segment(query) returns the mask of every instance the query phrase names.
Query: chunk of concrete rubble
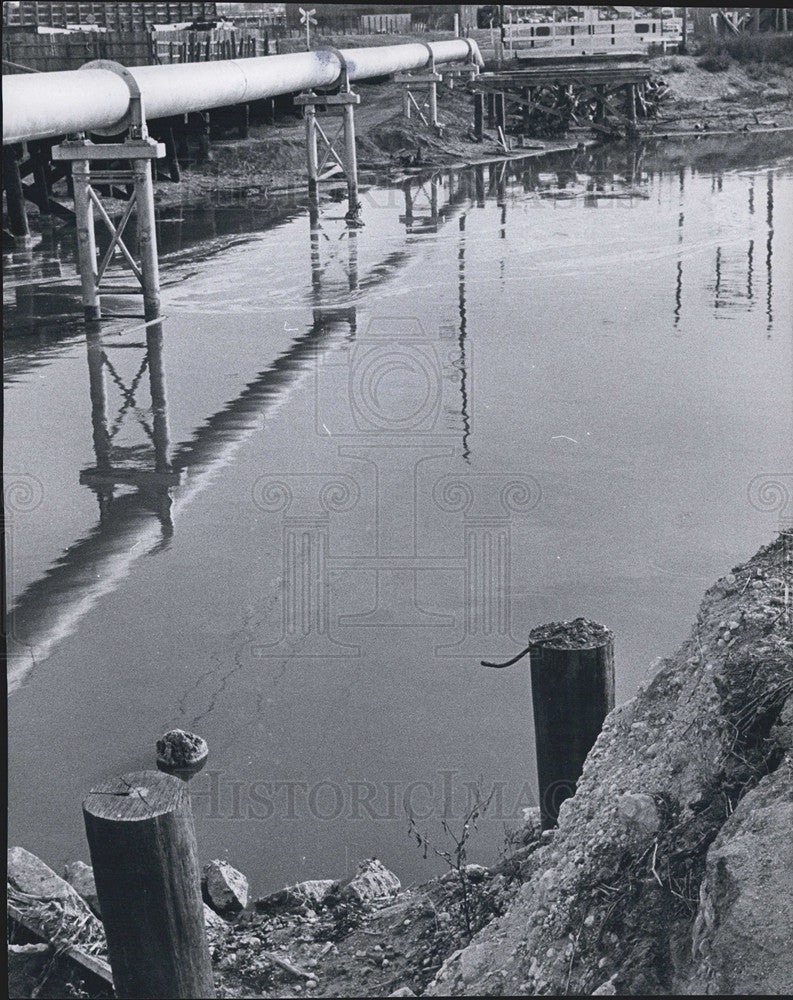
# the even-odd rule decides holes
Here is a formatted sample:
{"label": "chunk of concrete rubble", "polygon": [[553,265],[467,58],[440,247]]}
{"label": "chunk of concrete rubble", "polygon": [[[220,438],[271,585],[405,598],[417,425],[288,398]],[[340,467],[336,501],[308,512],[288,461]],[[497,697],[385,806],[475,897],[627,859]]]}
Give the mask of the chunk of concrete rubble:
{"label": "chunk of concrete rubble", "polygon": [[80,861],[75,861],[67,864],[64,870],[64,876],[66,880],[78,893],[86,903],[94,914],[101,919],[101,914],[92,866]]}
{"label": "chunk of concrete rubble", "polygon": [[340,885],[336,880],[328,879],[305,880],[305,881],[289,886],[256,900],[255,907],[257,911],[269,913],[297,911],[309,908],[316,910],[322,908],[329,894]]}
{"label": "chunk of concrete rubble", "polygon": [[473,863],[469,863],[459,870],[455,868],[449,870],[440,877],[440,881],[445,882],[460,879],[462,873],[464,872],[467,880],[472,883],[478,883],[483,881],[489,873],[487,868],[479,864]]}
{"label": "chunk of concrete rubble", "polygon": [[228,863],[220,859],[216,859],[204,866],[202,881],[202,892],[204,900],[214,911],[222,916],[237,913],[244,909],[248,904],[249,886],[247,878]]}
{"label": "chunk of concrete rubble", "polygon": [[28,997],[37,996],[36,989],[40,989],[42,980],[46,975],[47,969],[52,963],[52,947],[48,944],[28,944],[22,945],[8,944],[8,996],[13,997]]}
{"label": "chunk of concrete rubble", "polygon": [[177,770],[194,768],[208,756],[208,745],[203,738],[195,734],[179,729],[174,729],[165,733],[161,739],[156,742],[156,756],[158,767],[164,770]]}
{"label": "chunk of concrete rubble", "polygon": [[222,935],[229,926],[228,922],[205,903],[203,905],[205,930],[210,943],[214,943],[215,939]]}
{"label": "chunk of concrete rubble", "polygon": [[396,997],[414,997],[417,995],[408,987],[402,987],[387,995],[389,998]]}
{"label": "chunk of concrete rubble", "polygon": [[654,799],[648,794],[626,792],[620,796],[617,802],[618,814],[625,823],[646,833],[655,833],[660,827],[660,817]]}
{"label": "chunk of concrete rubble", "polygon": [[35,904],[45,904],[51,901],[57,901],[66,912],[78,916],[85,915],[93,920],[93,915],[84,900],[70,883],[59,876],[38,857],[25,849],[17,846],[9,848],[7,854],[7,877],[9,902],[18,904],[23,908]]}
{"label": "chunk of concrete rubble", "polygon": [[360,863],[356,875],[340,883],[337,889],[327,899],[328,904],[343,903],[365,904],[388,899],[397,895],[401,888],[401,883],[398,877],[384,866],[378,859],[372,858]]}

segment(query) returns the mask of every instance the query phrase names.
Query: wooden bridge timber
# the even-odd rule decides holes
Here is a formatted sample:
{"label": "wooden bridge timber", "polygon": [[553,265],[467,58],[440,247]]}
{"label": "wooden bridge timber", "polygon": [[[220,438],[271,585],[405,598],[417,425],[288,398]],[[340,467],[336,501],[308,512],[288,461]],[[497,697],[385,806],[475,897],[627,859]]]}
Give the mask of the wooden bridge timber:
{"label": "wooden bridge timber", "polygon": [[636,132],[639,117],[650,117],[655,111],[657,89],[652,80],[653,72],[648,62],[624,59],[605,61],[598,59],[556,63],[549,61],[519,69],[507,69],[481,73],[471,86],[474,91],[476,136],[481,139],[486,100],[488,126],[508,131],[512,119],[507,110],[508,102],[519,107],[520,113],[515,130],[527,134],[544,135],[564,132],[573,125],[587,126],[602,134],[632,134]]}

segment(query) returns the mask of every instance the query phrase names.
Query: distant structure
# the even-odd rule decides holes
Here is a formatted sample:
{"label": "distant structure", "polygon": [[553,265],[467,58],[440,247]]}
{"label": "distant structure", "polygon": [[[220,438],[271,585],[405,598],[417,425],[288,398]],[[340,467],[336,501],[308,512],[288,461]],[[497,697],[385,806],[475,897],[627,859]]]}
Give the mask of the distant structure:
{"label": "distant structure", "polygon": [[218,15],[237,24],[242,24],[264,26],[281,26],[286,24],[286,3],[226,2],[217,3]]}
{"label": "distant structure", "polygon": [[145,29],[156,24],[173,24],[216,21],[218,17],[217,2],[175,2],[153,3],[119,2],[24,2],[16,3],[2,3],[3,28],[20,29],[37,32],[41,29],[82,30],[106,29],[127,31]]}
{"label": "distant structure", "polygon": [[[440,4],[432,5],[410,4],[347,4],[319,3],[310,5],[316,10],[317,32],[406,32],[428,30],[449,30],[453,27],[456,13],[468,26],[476,26],[475,13],[478,6]],[[304,3],[286,3],[286,26],[295,30],[301,27],[300,7],[306,7]]]}
{"label": "distant structure", "polygon": [[700,35],[712,35],[728,37],[746,33],[775,32],[786,32],[793,31],[793,8],[725,7],[701,7],[696,6],[688,8],[693,19],[695,32]]}

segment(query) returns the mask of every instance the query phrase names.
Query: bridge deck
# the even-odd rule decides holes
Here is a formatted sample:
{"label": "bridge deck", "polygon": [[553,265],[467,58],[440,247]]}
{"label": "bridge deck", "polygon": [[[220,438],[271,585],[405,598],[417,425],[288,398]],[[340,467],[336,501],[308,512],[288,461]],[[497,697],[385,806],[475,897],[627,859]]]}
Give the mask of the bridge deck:
{"label": "bridge deck", "polygon": [[589,86],[620,86],[645,83],[651,76],[653,71],[647,62],[628,62],[623,60],[605,65],[600,61],[593,63],[562,64],[535,66],[518,69],[508,69],[481,73],[472,86],[476,89],[503,89],[507,87],[527,87],[575,84]]}

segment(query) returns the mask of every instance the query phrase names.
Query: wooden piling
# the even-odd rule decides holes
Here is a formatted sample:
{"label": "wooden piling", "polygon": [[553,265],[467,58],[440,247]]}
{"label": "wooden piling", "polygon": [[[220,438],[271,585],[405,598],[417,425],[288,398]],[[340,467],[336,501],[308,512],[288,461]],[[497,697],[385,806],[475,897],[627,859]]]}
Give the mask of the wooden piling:
{"label": "wooden piling", "polygon": [[48,148],[44,142],[28,142],[28,148],[33,178],[33,196],[40,210],[41,217],[47,217],[51,216],[50,197],[50,190],[47,173],[48,153]]}
{"label": "wooden piling", "polygon": [[496,126],[505,129],[506,127],[506,104],[505,95],[502,91],[495,95],[495,106]]}
{"label": "wooden piling", "polygon": [[484,134],[483,126],[484,112],[484,96],[482,92],[477,91],[474,94],[474,135],[476,142],[482,142]]}
{"label": "wooden piling", "polygon": [[487,92],[487,124],[489,128],[493,128],[495,124],[496,109],[495,108],[495,92]]}
{"label": "wooden piling", "polygon": [[548,829],[556,823],[561,803],[575,792],[575,785],[582,772],[584,762],[600,731],[605,717],[614,706],[613,634],[601,625],[579,618],[574,621],[540,626],[530,633],[531,678],[540,802],[543,828]]}
{"label": "wooden piling", "polygon": [[238,134],[240,139],[247,139],[249,134],[250,118],[250,105],[246,102],[238,106]]}
{"label": "wooden piling", "polygon": [[133,773],[98,784],[83,801],[83,813],[116,993],[119,998],[215,998],[214,983],[205,933],[198,856],[187,784],[170,775],[152,771]]}
{"label": "wooden piling", "polygon": [[167,128],[164,139],[166,154],[166,161],[169,171],[171,181],[176,183],[181,180],[180,164],[178,159],[177,146],[172,123]]}
{"label": "wooden piling", "polygon": [[523,88],[522,119],[522,126],[525,133],[529,132],[531,127],[532,105],[532,88],[528,87]]}
{"label": "wooden piling", "polygon": [[402,98],[403,114],[407,119],[411,119],[411,97],[409,88],[407,84],[403,84],[402,89]]}
{"label": "wooden piling", "polygon": [[637,122],[637,101],[636,84],[629,84],[626,89],[626,93],[628,109],[628,116],[632,129],[635,130]]}
{"label": "wooden piling", "polygon": [[429,85],[429,90],[428,94],[429,100],[429,113],[430,123],[433,127],[437,128],[439,124],[438,118],[437,101],[437,83],[433,81]]}
{"label": "wooden piling", "polygon": [[30,238],[30,234],[22,182],[20,174],[18,157],[14,147],[3,147],[3,187],[5,188],[9,221],[11,234],[17,239],[27,242]]}

